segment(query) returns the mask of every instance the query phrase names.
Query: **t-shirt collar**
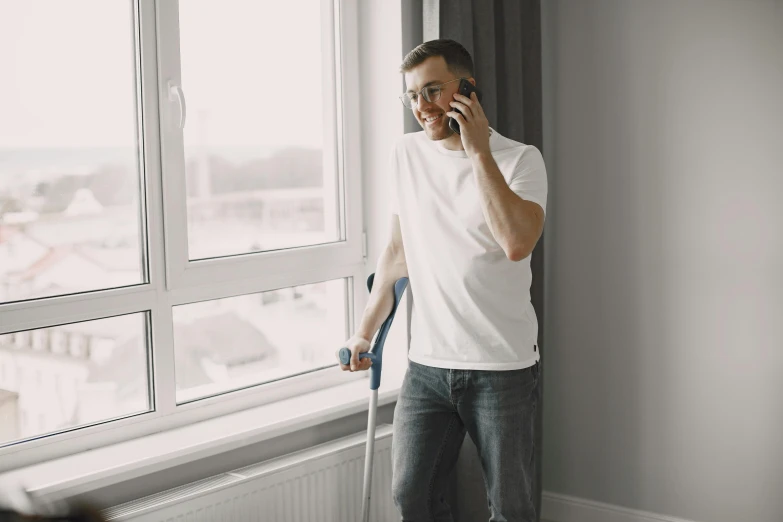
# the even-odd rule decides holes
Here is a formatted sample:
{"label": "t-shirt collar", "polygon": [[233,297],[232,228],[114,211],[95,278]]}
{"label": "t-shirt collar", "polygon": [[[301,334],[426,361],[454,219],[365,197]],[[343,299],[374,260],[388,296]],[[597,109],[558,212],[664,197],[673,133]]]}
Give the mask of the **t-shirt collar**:
{"label": "t-shirt collar", "polygon": [[[423,133],[426,140],[432,143],[435,148],[441,153],[445,155],[454,157],[467,158],[467,153],[463,150],[455,150],[457,151],[446,149],[441,140],[434,141],[429,139],[426,135],[426,133]],[[491,127],[489,128],[490,136],[490,146],[491,150],[495,150],[493,146],[496,140],[497,132]]]}

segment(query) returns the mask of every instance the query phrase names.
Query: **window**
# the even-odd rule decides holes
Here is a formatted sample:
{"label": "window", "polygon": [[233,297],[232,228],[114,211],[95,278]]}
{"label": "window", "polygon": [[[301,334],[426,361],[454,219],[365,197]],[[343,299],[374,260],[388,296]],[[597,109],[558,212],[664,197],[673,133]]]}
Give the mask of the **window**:
{"label": "window", "polygon": [[132,0],[128,2],[38,0],[0,5],[0,114],[0,361],[0,393],[17,401],[11,418],[0,418],[0,471],[36,460],[34,448],[54,442],[62,455],[121,439],[123,430],[106,430],[114,426],[132,426],[134,436],[159,430],[161,418],[174,427],[358,377],[335,372],[334,352],[349,333],[365,297],[359,162],[356,0],[307,0],[276,3],[272,17],[265,3],[202,0],[174,1]]}
{"label": "window", "polygon": [[[177,401],[181,403],[228,391],[273,381],[327,367],[333,366],[335,346],[345,340],[347,280],[343,279],[264,292],[259,295],[253,294],[177,306],[174,310],[174,335]],[[274,300],[264,301],[263,296],[276,295]]]}
{"label": "window", "polygon": [[[320,45],[321,23],[320,0],[276,3],[272,17],[267,4],[235,0],[221,3],[210,0],[188,0],[179,5],[181,83],[187,87],[188,119],[183,136],[189,259],[200,259],[339,241],[340,234],[336,184],[338,172],[324,151],[333,135],[324,129],[324,107],[332,93],[323,80],[325,64]],[[299,40],[297,45],[286,46],[285,52],[275,52],[282,38]],[[204,27],[208,27],[221,38],[204,38]],[[280,22],[290,27],[281,32]]]}
{"label": "window", "polygon": [[[3,430],[5,439],[0,440],[0,445],[46,434],[47,430],[64,430],[87,425],[91,423],[129,416],[149,411],[152,404],[149,393],[147,350],[148,313],[138,313],[35,330],[33,336],[59,336],[70,330],[77,330],[88,336],[107,335],[113,339],[110,357],[99,364],[73,354],[61,354],[57,356],[28,349],[17,351],[11,362],[11,373],[19,371],[20,379],[13,381],[4,375],[0,387],[5,392],[12,392],[16,398],[16,419],[2,419],[3,424],[19,428]],[[20,415],[37,421],[22,426]],[[104,393],[92,393],[101,385],[104,389]],[[65,381],[69,386],[60,386]],[[6,345],[0,340],[0,346]]]}
{"label": "window", "polygon": [[92,1],[76,3],[51,1],[4,2],[0,10],[0,61],[3,72],[0,93],[0,221],[0,301],[17,301],[149,282],[145,270],[142,229],[141,169],[137,147],[136,110],[137,91],[132,12],[125,3]]}

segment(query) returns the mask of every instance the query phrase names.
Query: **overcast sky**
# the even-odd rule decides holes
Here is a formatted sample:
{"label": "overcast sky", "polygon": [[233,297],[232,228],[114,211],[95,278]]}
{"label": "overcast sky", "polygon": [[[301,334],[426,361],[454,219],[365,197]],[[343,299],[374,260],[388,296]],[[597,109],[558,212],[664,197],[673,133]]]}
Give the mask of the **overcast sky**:
{"label": "overcast sky", "polygon": [[[187,101],[186,146],[194,146],[198,140],[206,140],[212,146],[250,146],[267,148],[291,145],[322,147],[321,0],[274,1],[180,0],[182,71],[183,87]],[[27,0],[0,3],[0,148],[130,146],[135,140],[134,96],[135,92],[130,3],[117,0]]]}

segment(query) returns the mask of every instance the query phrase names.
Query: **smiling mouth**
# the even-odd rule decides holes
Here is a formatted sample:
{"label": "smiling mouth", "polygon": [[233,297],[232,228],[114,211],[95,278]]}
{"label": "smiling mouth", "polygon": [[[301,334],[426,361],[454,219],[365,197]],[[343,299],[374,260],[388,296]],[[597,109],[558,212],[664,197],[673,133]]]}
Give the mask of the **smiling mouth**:
{"label": "smiling mouth", "polygon": [[439,115],[426,118],[424,118],[425,123],[428,125],[432,125],[439,122],[443,114],[439,114]]}

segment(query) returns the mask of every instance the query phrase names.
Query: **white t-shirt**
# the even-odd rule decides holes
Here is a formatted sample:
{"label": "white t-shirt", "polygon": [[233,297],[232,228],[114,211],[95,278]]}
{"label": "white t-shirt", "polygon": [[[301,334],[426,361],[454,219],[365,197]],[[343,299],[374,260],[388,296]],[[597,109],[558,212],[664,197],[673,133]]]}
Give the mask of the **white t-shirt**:
{"label": "white t-shirt", "polygon": [[[531,273],[530,256],[517,262],[511,261],[494,238],[485,220],[471,161],[464,151],[449,151],[438,141],[430,140],[424,131],[404,135],[397,142],[391,155],[390,195],[392,212],[399,217],[409,277],[409,288],[413,301],[409,359],[419,364],[442,368],[488,370],[510,370],[530,367],[539,359],[537,348],[538,323],[530,298]],[[537,203],[546,211],[547,179],[543,158],[536,147],[511,140],[493,130],[490,139],[491,153],[510,188],[523,199]]]}

